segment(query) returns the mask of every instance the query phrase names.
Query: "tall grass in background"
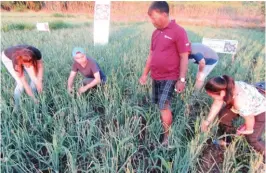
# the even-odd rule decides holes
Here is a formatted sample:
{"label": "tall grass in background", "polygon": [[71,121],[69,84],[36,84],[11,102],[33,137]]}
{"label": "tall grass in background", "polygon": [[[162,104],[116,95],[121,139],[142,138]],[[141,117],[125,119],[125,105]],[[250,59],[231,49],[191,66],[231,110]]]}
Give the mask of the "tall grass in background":
{"label": "tall grass in background", "polygon": [[[169,149],[162,147],[159,142],[162,131],[158,109],[150,101],[151,87],[151,79],[146,86],[139,86],[138,79],[142,72],[149,50],[150,39],[153,28],[150,24],[139,23],[128,25],[112,25],[109,44],[105,46],[93,46],[92,26],[77,28],[67,28],[63,30],[55,30],[50,33],[19,31],[2,32],[1,45],[2,49],[15,44],[26,44],[33,45],[40,49],[42,53],[45,67],[44,80],[44,93],[39,96],[40,104],[35,106],[25,94],[22,98],[21,114],[12,114],[13,103],[12,94],[15,86],[14,81],[2,65],[1,72],[1,119],[1,133],[2,137],[1,150],[4,160],[1,164],[1,172],[36,172],[40,170],[54,172],[122,172],[135,170],[135,172],[149,172],[153,171],[164,172],[200,172],[197,167],[203,147],[209,137],[215,137],[216,128],[207,134],[202,134],[199,127],[201,118],[207,115],[211,100],[204,92],[198,97],[201,110],[193,120],[194,128],[191,127],[191,118],[185,114],[185,104],[189,101],[193,88],[197,67],[191,64],[188,73],[188,82],[185,92],[174,97],[172,106],[174,117],[173,125],[171,129],[170,143],[173,147]],[[264,45],[264,33],[251,30],[237,29],[221,29],[217,28],[184,26],[188,32],[189,37],[192,42],[201,42],[202,37],[234,39],[239,40],[239,48],[235,62],[231,63],[230,55],[220,55],[220,62],[209,77],[225,74],[231,75],[237,80],[243,80],[248,82],[263,81],[265,76]],[[107,76],[108,80],[106,86],[88,93],[80,97],[72,97],[67,94],[66,86],[72,63],[71,52],[74,46],[80,46],[85,48],[88,55],[95,58]],[[239,172],[241,167],[247,167],[251,172],[255,172],[258,158],[254,151],[249,149],[245,140],[239,139],[242,146],[232,145],[225,154],[226,160],[219,168],[221,172]],[[145,128],[146,134],[143,140],[138,140],[141,132],[141,116],[147,121]],[[74,88],[78,89],[81,78],[79,75]],[[236,159],[245,157],[247,160]]]}
{"label": "tall grass in background", "polygon": [[[78,23],[74,24],[69,22],[66,22],[62,20],[57,20],[49,22],[49,29],[52,30],[62,29],[69,28],[78,28],[84,26],[91,26],[91,22]],[[34,24],[30,23],[5,23],[4,25],[3,23],[1,30],[4,32],[8,32],[13,30],[17,30],[26,31],[36,30],[36,26]]]}
{"label": "tall grass in background", "polygon": [[13,23],[9,24],[4,24],[1,29],[2,31],[7,32],[11,30],[32,30],[36,27],[32,24],[18,23]]}

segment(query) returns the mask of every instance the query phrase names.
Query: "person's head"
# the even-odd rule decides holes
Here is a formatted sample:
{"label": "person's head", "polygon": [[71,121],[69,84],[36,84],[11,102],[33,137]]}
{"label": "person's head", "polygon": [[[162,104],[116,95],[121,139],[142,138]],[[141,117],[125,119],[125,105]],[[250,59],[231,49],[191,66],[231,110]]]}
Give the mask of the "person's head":
{"label": "person's head", "polygon": [[205,89],[208,95],[212,97],[214,99],[219,99],[225,101],[227,106],[230,107],[232,106],[233,102],[233,94],[235,86],[235,83],[233,78],[229,76],[225,75],[217,77],[214,77],[209,80],[208,81],[205,86]]}
{"label": "person's head", "polygon": [[23,67],[25,67],[30,68],[28,67],[33,66],[36,75],[38,73],[37,58],[34,52],[26,48],[22,48],[24,49],[17,50],[14,54],[13,56],[15,60],[17,66],[15,68],[16,71],[19,72],[20,75],[22,75],[23,71]]}
{"label": "person's head", "polygon": [[155,27],[159,29],[165,27],[169,20],[169,6],[167,2],[165,1],[154,1],[150,6],[148,10],[148,14],[150,18],[152,23]]}
{"label": "person's head", "polygon": [[75,47],[72,52],[72,56],[76,62],[79,62],[77,63],[81,64],[87,61],[86,56],[85,50],[83,48],[79,47]]}

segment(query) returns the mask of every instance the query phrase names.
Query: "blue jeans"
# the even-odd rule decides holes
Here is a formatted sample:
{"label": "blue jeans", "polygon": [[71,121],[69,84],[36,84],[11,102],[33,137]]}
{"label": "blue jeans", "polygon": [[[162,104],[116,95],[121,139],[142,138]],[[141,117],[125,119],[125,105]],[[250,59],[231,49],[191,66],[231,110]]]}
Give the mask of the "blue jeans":
{"label": "blue jeans", "polygon": [[[21,81],[17,75],[15,70],[14,69],[12,60],[11,60],[2,52],[1,56],[1,60],[4,65],[8,71],[15,80],[16,82],[16,86],[14,92],[15,109],[16,108],[18,108],[20,101],[21,94],[23,93],[24,89],[23,85]],[[30,86],[34,94],[37,94],[37,90],[35,85],[33,81],[31,79]],[[27,72],[24,68],[24,73],[27,74]]]}
{"label": "blue jeans", "polygon": [[[20,103],[20,99],[21,95],[24,91],[24,89],[23,85],[17,83],[14,91],[14,96],[15,106],[17,109]],[[32,90],[35,95],[38,93],[37,90],[36,86],[32,80],[31,79],[30,86]],[[25,74],[25,71],[24,72]]]}
{"label": "blue jeans", "polygon": [[[85,78],[82,80],[82,84],[85,85],[89,84],[90,83],[95,79],[93,78]],[[103,81],[105,80],[101,80],[101,85],[104,85],[106,81],[107,80]]]}

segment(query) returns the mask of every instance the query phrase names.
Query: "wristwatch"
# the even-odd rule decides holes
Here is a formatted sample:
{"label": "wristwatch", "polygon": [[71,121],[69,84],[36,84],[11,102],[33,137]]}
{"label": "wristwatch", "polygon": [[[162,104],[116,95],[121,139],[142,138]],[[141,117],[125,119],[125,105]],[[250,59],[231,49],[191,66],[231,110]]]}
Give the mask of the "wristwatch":
{"label": "wristwatch", "polygon": [[185,81],[186,83],[185,78],[180,78],[179,81],[183,83],[185,83]]}

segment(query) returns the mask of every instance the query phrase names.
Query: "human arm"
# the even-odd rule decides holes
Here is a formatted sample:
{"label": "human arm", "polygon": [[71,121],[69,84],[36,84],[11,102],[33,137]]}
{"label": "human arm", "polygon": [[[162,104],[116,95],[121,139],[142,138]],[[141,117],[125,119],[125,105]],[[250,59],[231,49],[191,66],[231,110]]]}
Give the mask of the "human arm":
{"label": "human arm", "polygon": [[209,113],[206,119],[202,121],[201,125],[201,129],[204,133],[205,132],[208,130],[208,127],[213,121],[221,109],[223,105],[223,100],[214,100],[213,104],[212,105]]}

